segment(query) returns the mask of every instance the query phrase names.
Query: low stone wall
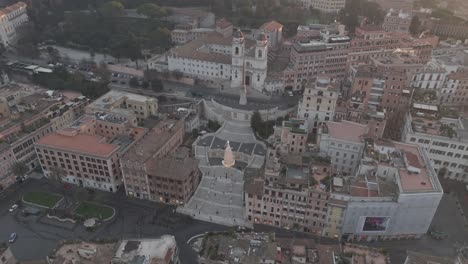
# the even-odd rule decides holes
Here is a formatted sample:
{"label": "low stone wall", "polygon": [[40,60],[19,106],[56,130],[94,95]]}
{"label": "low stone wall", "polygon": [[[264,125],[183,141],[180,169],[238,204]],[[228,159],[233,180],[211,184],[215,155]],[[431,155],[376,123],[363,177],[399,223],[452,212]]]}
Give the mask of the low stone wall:
{"label": "low stone wall", "polygon": [[[249,122],[255,110],[248,110],[238,109],[223,105],[217,102],[213,99],[210,100],[212,106],[208,105],[206,101],[203,99],[204,105],[206,118],[223,122],[227,119],[238,121],[244,121]],[[275,120],[280,117],[283,117],[287,115],[296,111],[297,107],[296,106],[286,109],[280,109],[276,107],[269,109],[258,110],[263,120]]]}
{"label": "low stone wall", "polygon": [[52,219],[62,222],[70,222],[75,224],[76,222],[75,220],[68,218],[60,218],[56,216],[52,216],[48,214],[46,216],[51,219]]}

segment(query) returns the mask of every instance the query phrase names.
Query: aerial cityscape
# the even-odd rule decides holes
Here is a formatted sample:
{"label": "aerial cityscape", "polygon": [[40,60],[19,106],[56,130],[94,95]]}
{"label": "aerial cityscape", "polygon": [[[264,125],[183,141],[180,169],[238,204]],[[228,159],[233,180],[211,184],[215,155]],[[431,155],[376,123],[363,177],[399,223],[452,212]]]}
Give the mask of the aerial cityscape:
{"label": "aerial cityscape", "polygon": [[0,264],[92,264],[96,263],[137,264],[468,264],[468,0],[0,0]]}

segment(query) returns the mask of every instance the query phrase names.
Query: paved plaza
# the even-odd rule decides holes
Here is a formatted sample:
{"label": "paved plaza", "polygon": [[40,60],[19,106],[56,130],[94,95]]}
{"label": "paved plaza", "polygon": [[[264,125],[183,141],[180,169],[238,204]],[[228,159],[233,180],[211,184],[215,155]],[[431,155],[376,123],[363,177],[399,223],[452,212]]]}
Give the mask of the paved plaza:
{"label": "paved plaza", "polygon": [[[195,157],[200,160],[200,169],[203,175],[202,179],[196,191],[190,201],[183,207],[178,208],[179,212],[186,214],[198,219],[231,226],[240,225],[244,226],[248,224],[244,221],[243,202],[244,170],[248,168],[262,168],[265,159],[266,147],[262,142],[257,141],[250,126],[249,122],[226,121],[223,125],[216,133],[205,135],[201,137],[194,143]],[[227,168],[222,165],[223,154],[228,140],[232,150],[236,157],[236,164],[231,168]]]}

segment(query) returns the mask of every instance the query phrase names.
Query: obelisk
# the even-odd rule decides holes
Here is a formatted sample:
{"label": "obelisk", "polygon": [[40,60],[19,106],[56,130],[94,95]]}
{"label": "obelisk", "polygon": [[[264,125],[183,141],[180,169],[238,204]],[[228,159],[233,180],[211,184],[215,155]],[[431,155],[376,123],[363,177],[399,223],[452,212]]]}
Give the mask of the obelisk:
{"label": "obelisk", "polygon": [[247,99],[246,92],[247,94],[246,79],[246,68],[245,59],[243,62],[242,79],[242,85],[240,88],[240,95],[239,104],[242,105],[246,105],[247,103]]}

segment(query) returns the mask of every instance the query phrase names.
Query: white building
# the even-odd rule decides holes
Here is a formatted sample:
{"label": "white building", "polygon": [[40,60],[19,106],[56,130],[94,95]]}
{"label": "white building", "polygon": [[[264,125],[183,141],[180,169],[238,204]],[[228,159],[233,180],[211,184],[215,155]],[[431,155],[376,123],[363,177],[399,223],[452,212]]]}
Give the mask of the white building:
{"label": "white building", "polygon": [[232,37],[225,37],[221,34],[216,32],[209,33],[194,40],[182,46],[172,49],[167,56],[168,71],[178,71],[189,77],[202,80],[214,84],[220,84],[222,88],[235,87],[241,87],[243,83],[247,86],[260,91],[264,88],[265,79],[267,75],[268,45],[267,37],[263,34],[258,35],[256,40],[245,39],[242,31],[238,30],[234,32]]}
{"label": "white building", "polygon": [[393,9],[390,9],[388,13],[386,15],[383,22],[382,27],[385,31],[394,32],[402,32],[406,33],[409,32],[409,28],[411,23],[412,18],[412,14],[408,12],[401,10],[398,11]]}
{"label": "white building", "polygon": [[413,75],[411,82],[411,86],[424,89],[431,89],[438,90],[442,88],[447,72],[445,69],[436,63],[430,61],[425,67]]}
{"label": "white building", "polygon": [[442,197],[443,191],[436,174],[432,167],[425,151],[417,146],[398,142],[378,142],[374,144],[366,146],[367,152],[363,159],[356,176],[349,179],[342,179],[346,184],[339,186],[333,186],[331,198],[347,202],[347,206],[343,221],[342,232],[342,240],[355,241],[369,241],[395,239],[404,239],[419,238],[427,233]]}
{"label": "white building", "polygon": [[27,5],[23,2],[19,2],[7,7],[0,10],[0,36],[2,44],[7,47],[14,43],[17,39],[17,31],[19,27],[26,23],[29,19],[27,13],[27,9],[26,11]]}
{"label": "white building", "polygon": [[436,172],[443,174],[448,178],[466,182],[468,182],[468,120],[464,120],[460,118],[441,117],[438,107],[434,106],[418,104],[413,104],[413,111],[407,114],[402,134],[402,141],[405,142],[418,145],[426,150]]}
{"label": "white building", "polygon": [[302,4],[303,7],[308,9],[312,7],[313,8],[326,13],[337,13],[342,9],[345,7],[346,0],[300,0]]}
{"label": "white building", "polygon": [[340,122],[325,122],[319,133],[317,141],[320,149],[320,155],[323,156],[329,157],[333,168],[339,173],[349,175],[354,175],[359,165],[365,145],[364,136],[368,131],[368,126],[346,121]]}
{"label": "white building", "polygon": [[113,264],[136,263],[167,263],[180,264],[178,256],[179,254],[175,238],[174,236],[164,235],[159,238],[153,239],[144,239],[122,240],[111,262]]}
{"label": "white building", "polygon": [[327,76],[322,75],[317,77],[316,83],[310,87],[306,87],[303,96],[298,105],[298,117],[303,118],[308,120],[309,131],[316,133],[318,127],[323,122],[333,120],[336,106],[336,102],[338,98],[338,94],[335,83]]}

